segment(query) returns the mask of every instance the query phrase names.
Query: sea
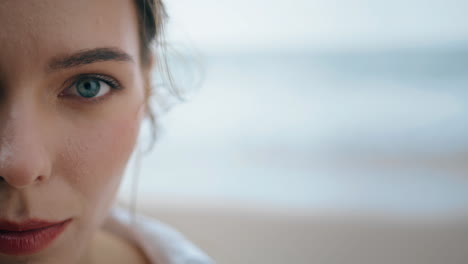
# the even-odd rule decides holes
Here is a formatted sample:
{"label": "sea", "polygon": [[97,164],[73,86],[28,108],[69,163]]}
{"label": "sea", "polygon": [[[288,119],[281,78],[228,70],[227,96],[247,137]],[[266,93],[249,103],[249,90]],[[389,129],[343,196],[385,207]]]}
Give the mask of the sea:
{"label": "sea", "polygon": [[[305,209],[360,210],[397,214],[436,215],[455,215],[468,213],[468,45],[461,45],[453,47],[426,47],[365,50],[246,52],[202,54],[173,59],[172,70],[175,85],[187,95],[184,101],[174,105],[169,112],[160,115],[156,143],[151,152],[142,154],[142,159],[138,161],[133,156],[120,192],[121,197],[129,197],[136,189],[141,200],[173,199],[219,203],[256,204],[264,206]],[[139,146],[143,150],[149,141],[149,126],[145,123]],[[166,86],[162,85],[155,88],[163,94]],[[153,105],[162,104],[154,98]]]}

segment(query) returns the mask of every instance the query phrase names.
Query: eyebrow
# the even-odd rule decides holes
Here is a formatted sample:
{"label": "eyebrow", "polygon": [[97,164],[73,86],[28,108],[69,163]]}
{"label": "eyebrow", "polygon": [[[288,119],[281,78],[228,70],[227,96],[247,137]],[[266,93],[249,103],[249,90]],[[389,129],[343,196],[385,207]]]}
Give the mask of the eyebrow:
{"label": "eyebrow", "polygon": [[99,48],[78,51],[70,55],[56,57],[51,60],[48,66],[50,70],[57,70],[70,68],[99,62],[111,61],[130,62],[134,61],[130,55],[121,50],[117,48],[107,47]]}

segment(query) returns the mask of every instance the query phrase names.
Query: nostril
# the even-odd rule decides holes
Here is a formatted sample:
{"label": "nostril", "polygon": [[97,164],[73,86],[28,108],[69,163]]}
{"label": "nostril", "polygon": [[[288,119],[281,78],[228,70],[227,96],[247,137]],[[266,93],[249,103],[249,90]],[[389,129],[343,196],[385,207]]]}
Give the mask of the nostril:
{"label": "nostril", "polygon": [[[33,180],[36,182],[42,182],[46,180],[46,177],[42,175],[41,175],[35,178],[37,179]],[[7,182],[7,180],[2,176],[0,176],[0,184],[4,183],[2,182]]]}
{"label": "nostril", "polygon": [[36,181],[43,181],[44,179],[45,178],[41,175],[42,176],[38,176],[36,179]]}

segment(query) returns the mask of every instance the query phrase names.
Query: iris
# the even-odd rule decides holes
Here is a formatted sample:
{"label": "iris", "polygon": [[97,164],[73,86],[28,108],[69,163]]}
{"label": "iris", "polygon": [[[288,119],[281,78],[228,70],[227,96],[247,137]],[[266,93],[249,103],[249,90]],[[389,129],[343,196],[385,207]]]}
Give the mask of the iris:
{"label": "iris", "polygon": [[101,88],[101,86],[100,81],[92,79],[87,79],[79,81],[76,85],[76,88],[79,95],[83,97],[88,98],[95,97],[99,92]]}

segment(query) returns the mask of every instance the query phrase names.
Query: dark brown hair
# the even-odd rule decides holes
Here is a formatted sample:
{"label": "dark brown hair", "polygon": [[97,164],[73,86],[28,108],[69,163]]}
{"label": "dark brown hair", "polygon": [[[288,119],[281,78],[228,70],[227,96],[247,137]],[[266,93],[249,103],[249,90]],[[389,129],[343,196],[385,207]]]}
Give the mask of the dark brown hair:
{"label": "dark brown hair", "polygon": [[[166,87],[170,93],[177,97],[178,95],[172,84],[172,79],[169,72],[165,55],[166,44],[164,37],[164,27],[168,18],[165,7],[162,0],[135,0],[138,14],[138,19],[140,42],[140,51],[141,61],[144,67],[153,67],[162,77],[167,83],[157,88],[160,89]],[[145,91],[146,91],[147,105],[147,116],[151,123],[152,127],[152,135],[151,140],[152,140],[148,149],[150,150],[154,144],[156,137],[156,115],[149,101],[149,99],[153,94],[162,91],[156,91],[152,84],[151,76],[147,76]]]}
{"label": "dark brown hair", "polygon": [[164,31],[164,26],[167,19],[167,15],[165,7],[161,0],[136,0],[136,4],[138,13],[140,35],[141,55],[142,62],[146,65],[150,62],[149,59],[151,57],[152,49],[152,45],[163,45]]}
{"label": "dark brown hair", "polygon": [[[164,56],[165,53],[164,28],[167,18],[166,9],[161,0],[135,0],[138,18],[140,50],[140,60],[144,69],[150,69],[154,66],[160,73],[170,76],[168,71],[166,58]],[[150,98],[155,89],[152,85],[152,77],[150,71],[145,81],[146,105],[146,110],[147,116],[151,124],[151,141],[147,150],[151,150],[156,140],[156,130],[157,128],[156,115],[151,106],[150,102]],[[131,195],[129,207],[131,214],[131,220],[135,225],[136,221],[138,180],[141,158],[138,150],[136,158],[137,163],[134,177],[132,178]]]}

